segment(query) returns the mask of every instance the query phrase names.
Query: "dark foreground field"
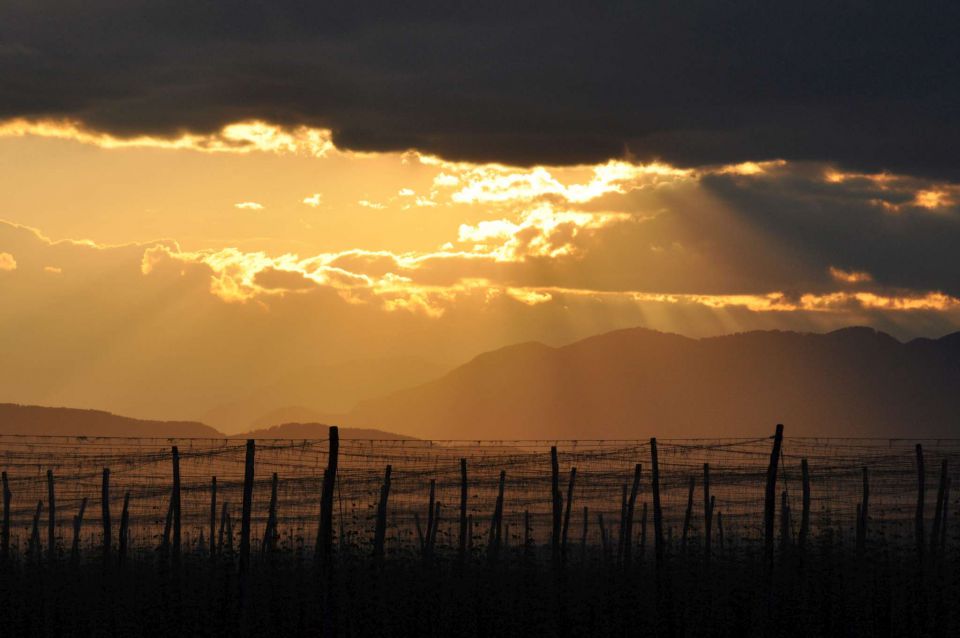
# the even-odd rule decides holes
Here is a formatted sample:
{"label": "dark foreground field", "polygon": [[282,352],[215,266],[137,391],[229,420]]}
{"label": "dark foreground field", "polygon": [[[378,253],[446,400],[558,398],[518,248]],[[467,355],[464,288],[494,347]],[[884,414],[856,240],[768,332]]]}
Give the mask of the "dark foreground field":
{"label": "dark foreground field", "polygon": [[619,569],[596,555],[563,567],[527,561],[521,548],[513,548],[495,565],[479,554],[461,570],[453,558],[428,564],[415,559],[389,561],[377,568],[366,556],[341,556],[331,568],[323,570],[291,553],[254,561],[244,591],[233,563],[221,560],[214,564],[200,555],[184,555],[179,569],[159,561],[139,560],[122,568],[100,564],[10,565],[0,579],[0,621],[5,636],[306,635],[359,636],[595,636],[618,635],[742,636],[955,636],[960,628],[960,589],[956,578],[958,563],[955,553],[925,557],[922,569],[915,554],[896,554],[880,549],[858,558],[853,550],[819,538],[802,558],[794,547],[779,554],[773,574],[768,576],[759,557],[740,554],[714,556],[708,569],[700,556],[666,555],[659,580],[653,555],[639,558],[630,570]]}

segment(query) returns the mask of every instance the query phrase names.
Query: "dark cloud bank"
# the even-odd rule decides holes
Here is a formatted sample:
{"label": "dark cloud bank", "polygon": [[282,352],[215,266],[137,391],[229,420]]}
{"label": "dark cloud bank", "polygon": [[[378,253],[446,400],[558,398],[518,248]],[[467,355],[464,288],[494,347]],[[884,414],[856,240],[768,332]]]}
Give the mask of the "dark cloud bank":
{"label": "dark cloud bank", "polygon": [[277,0],[229,2],[7,0],[0,7],[0,116],[67,116],[119,135],[208,131],[241,117],[331,127],[340,146],[368,150],[418,148],[452,158],[528,163],[567,163],[597,161],[627,153],[689,165],[775,158],[825,160],[864,170],[886,170],[949,179],[960,178],[960,127],[955,109],[960,100],[959,4],[952,2],[651,2],[605,3],[484,2],[470,3],[326,2]]}

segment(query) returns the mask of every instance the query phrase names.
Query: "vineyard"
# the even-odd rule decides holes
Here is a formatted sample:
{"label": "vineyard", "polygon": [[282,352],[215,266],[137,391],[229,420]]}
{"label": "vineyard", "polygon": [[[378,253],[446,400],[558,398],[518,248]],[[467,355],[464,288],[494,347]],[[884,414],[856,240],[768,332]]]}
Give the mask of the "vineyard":
{"label": "vineyard", "polygon": [[948,634],[956,625],[957,567],[960,563],[960,510],[951,494],[960,440],[785,439],[779,427],[773,437],[756,439],[612,441],[397,441],[340,440],[334,428],[327,440],[132,439],[0,436],[0,467],[4,468],[0,595],[4,624],[24,634],[294,633],[419,635],[545,633],[577,635],[641,630],[664,635],[809,635]]}

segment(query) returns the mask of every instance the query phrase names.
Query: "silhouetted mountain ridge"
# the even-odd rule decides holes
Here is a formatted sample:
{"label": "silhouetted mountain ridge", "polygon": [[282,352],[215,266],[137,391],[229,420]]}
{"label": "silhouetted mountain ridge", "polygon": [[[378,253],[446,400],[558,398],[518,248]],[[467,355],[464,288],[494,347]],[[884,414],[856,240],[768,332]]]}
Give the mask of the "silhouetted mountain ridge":
{"label": "silhouetted mountain ridge", "polygon": [[631,438],[651,436],[725,436],[766,434],[775,422],[787,422],[791,435],[846,436],[950,436],[960,433],[960,332],[937,339],[917,339],[904,343],[871,328],[851,327],[824,334],[777,331],[756,331],[699,339],[642,329],[625,329],[598,335],[557,348],[535,343],[518,344],[481,355],[437,380],[377,400],[361,402],[346,420],[353,426],[386,428],[428,438]]}

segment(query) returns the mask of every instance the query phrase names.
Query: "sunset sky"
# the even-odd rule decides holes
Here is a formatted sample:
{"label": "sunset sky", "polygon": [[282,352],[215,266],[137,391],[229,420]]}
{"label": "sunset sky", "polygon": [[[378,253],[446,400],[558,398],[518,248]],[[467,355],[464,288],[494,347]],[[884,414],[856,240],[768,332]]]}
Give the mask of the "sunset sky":
{"label": "sunset sky", "polygon": [[193,418],[308,366],[415,356],[446,369],[489,349],[529,339],[555,345],[616,328],[640,326],[698,336],[757,329],[822,331],[854,324],[872,325],[902,338],[937,336],[960,329],[960,92],[956,5],[909,7],[807,3],[769,13],[722,12],[714,2],[677,16],[668,2],[608,14],[596,7],[490,6],[413,12],[392,3],[244,3],[227,11],[221,3],[62,2],[56,11],[16,0],[0,10],[0,401],[106,408],[139,416]]}

